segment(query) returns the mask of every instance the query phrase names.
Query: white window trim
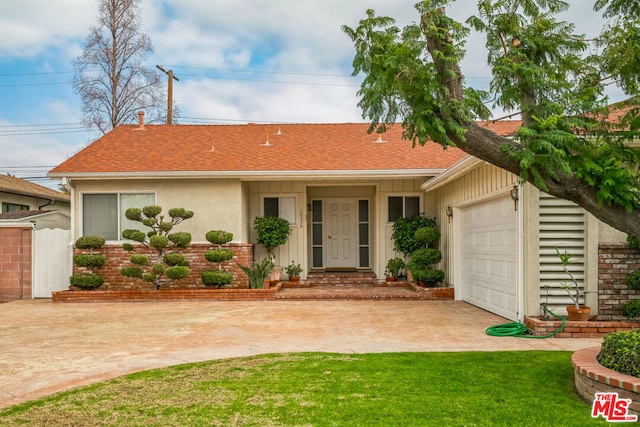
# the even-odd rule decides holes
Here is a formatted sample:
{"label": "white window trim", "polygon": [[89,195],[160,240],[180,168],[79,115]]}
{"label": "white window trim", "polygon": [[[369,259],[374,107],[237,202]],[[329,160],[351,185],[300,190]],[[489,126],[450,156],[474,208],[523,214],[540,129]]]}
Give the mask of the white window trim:
{"label": "white window trim", "polygon": [[[298,208],[300,205],[298,196],[293,194],[288,195],[282,194],[262,194],[261,197],[260,208],[260,212],[261,216],[264,216],[264,200],[267,198],[276,198],[279,200],[278,203],[279,211],[281,208],[281,204],[280,199],[287,198],[293,199],[294,203],[293,222],[288,219],[291,226],[294,226],[298,224]],[[280,210],[278,214],[281,214]]]}
{"label": "white window trim", "polygon": [[154,199],[154,204],[157,203],[157,192],[154,190],[133,190],[131,191],[81,191],[79,194],[80,204],[79,215],[80,219],[79,221],[78,236],[84,236],[84,195],[94,195],[115,194],[117,197],[117,220],[118,234],[119,238],[116,240],[107,240],[106,243],[115,242],[121,242],[126,241],[120,237],[122,232],[121,227],[121,219],[119,214],[120,210],[120,195],[141,194],[152,194]]}
{"label": "white window trim", "polygon": [[385,196],[385,202],[386,220],[387,224],[393,224],[393,222],[389,221],[389,197],[403,197],[403,217],[405,217],[405,203],[404,199],[407,197],[419,197],[419,214],[422,213],[424,199],[423,201],[423,193],[387,193]]}

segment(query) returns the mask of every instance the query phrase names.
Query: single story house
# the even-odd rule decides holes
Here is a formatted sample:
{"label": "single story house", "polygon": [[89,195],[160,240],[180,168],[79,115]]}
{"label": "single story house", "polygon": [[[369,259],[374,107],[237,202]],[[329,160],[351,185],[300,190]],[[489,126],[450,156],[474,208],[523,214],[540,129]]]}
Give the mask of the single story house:
{"label": "single story house", "polygon": [[[591,259],[599,241],[619,241],[624,238],[568,203],[542,195],[529,185],[519,186],[517,177],[469,156],[455,148],[444,149],[436,144],[412,147],[412,143],[402,139],[401,125],[392,126],[384,134],[368,134],[368,124],[145,125],[142,114],[140,124],[119,126],[50,171],[49,177],[63,179],[71,193],[72,238],[95,234],[105,237],[110,244],[119,244],[121,230],[133,226],[123,215],[128,207],[156,204],[164,208],[181,207],[195,212],[195,217],[177,227],[192,234],[194,242],[205,242],[206,231],[219,228],[233,233],[235,242],[254,243],[253,218],[264,215],[278,215],[289,220],[293,231],[287,243],[278,249],[276,261],[283,266],[293,260],[303,266],[303,276],[312,270],[349,269],[370,271],[383,278],[386,261],[396,255],[391,238],[393,220],[420,213],[437,218],[442,233],[441,244],[446,283],[455,287],[455,296],[513,320],[537,313],[546,291],[555,304],[563,299],[555,280],[559,277],[554,248],[571,241],[570,251],[583,258],[581,278],[589,289],[597,285],[597,260]],[[512,136],[520,125],[519,120],[483,124],[503,136]],[[262,247],[256,247],[256,260],[266,256]],[[544,283],[554,282],[550,290]]]}
{"label": "single story house", "polygon": [[27,223],[34,224],[36,229],[38,230],[46,228],[55,229],[57,228],[66,230],[70,230],[70,213],[59,210],[15,210],[17,211],[8,212],[0,214],[0,224],[6,224],[11,223],[22,224]]}
{"label": "single story house", "polygon": [[[70,196],[61,192],[36,184],[26,180],[8,175],[0,175],[0,194],[1,214],[5,214],[17,211],[58,211],[68,216],[70,213]],[[69,229],[70,225],[67,220],[67,224],[63,228]]]}

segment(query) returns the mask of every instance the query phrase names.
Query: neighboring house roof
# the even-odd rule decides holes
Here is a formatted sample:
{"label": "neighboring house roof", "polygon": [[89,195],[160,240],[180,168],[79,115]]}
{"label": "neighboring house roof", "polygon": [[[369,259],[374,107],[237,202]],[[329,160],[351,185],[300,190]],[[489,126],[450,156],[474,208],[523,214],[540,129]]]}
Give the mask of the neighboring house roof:
{"label": "neighboring house roof", "polygon": [[0,192],[15,194],[46,199],[51,199],[63,202],[70,202],[70,196],[46,187],[44,187],[26,180],[7,175],[0,175]]}
{"label": "neighboring house roof", "polygon": [[[412,142],[402,140],[402,125],[391,126],[388,131],[380,135],[367,133],[369,123],[347,123],[343,124],[264,124],[226,125],[122,125],[97,140],[49,172],[50,177],[159,176],[227,176],[250,177],[319,176],[328,174],[343,175],[392,175],[397,174],[436,175],[465,157],[465,153],[455,148],[442,149],[440,145],[432,143],[412,148]],[[485,124],[489,128],[504,136],[513,135],[520,125],[520,120]]]}
{"label": "neighboring house roof", "polygon": [[57,210],[46,211],[44,210],[19,210],[0,214],[0,221],[11,221],[20,220],[28,218],[35,218],[47,215],[54,214],[60,214],[66,217],[70,217],[70,215],[64,212]]}

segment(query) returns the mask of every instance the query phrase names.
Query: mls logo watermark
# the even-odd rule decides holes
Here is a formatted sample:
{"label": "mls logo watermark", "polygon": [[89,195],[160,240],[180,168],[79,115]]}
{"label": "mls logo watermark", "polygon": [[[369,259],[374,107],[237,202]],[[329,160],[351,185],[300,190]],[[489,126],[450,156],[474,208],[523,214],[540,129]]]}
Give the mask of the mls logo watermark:
{"label": "mls logo watermark", "polygon": [[633,403],[631,399],[627,399],[619,398],[617,392],[611,392],[607,393],[596,393],[595,396],[592,407],[592,418],[597,418],[602,415],[608,422],[635,422],[639,419],[637,415],[628,415],[629,404]]}

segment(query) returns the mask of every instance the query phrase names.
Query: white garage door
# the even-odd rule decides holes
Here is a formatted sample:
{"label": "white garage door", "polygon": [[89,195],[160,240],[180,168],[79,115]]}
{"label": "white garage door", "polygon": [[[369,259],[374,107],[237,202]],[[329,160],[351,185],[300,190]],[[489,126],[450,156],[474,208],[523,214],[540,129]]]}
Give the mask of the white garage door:
{"label": "white garage door", "polygon": [[517,320],[517,242],[516,223],[517,213],[514,209],[514,202],[508,197],[484,202],[462,209],[462,279],[462,299],[470,303],[511,320]]}

